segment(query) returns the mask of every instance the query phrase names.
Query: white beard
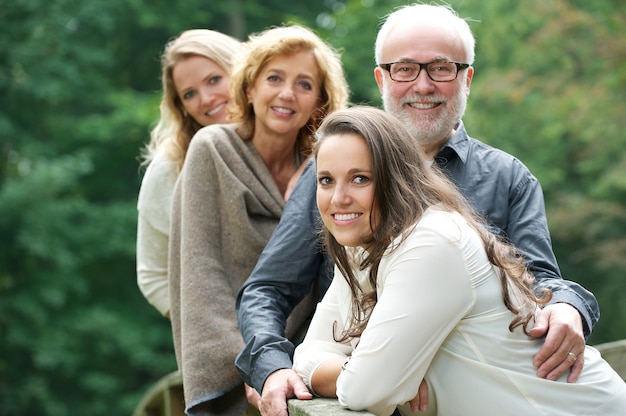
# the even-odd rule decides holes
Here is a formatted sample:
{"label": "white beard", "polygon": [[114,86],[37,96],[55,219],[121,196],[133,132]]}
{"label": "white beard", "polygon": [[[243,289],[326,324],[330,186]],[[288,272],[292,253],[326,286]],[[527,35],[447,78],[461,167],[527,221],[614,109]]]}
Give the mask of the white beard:
{"label": "white beard", "polygon": [[[409,96],[405,96],[398,100],[390,96],[389,89],[385,89],[382,98],[385,110],[394,115],[402,122],[407,129],[417,140],[419,144],[426,146],[445,142],[450,136],[457,124],[463,117],[466,107],[468,97],[465,88],[459,88],[457,93],[450,101],[445,97],[437,95],[433,95],[423,96],[415,94]],[[439,102],[444,107],[438,115],[427,116],[417,114],[406,107],[412,102]]]}

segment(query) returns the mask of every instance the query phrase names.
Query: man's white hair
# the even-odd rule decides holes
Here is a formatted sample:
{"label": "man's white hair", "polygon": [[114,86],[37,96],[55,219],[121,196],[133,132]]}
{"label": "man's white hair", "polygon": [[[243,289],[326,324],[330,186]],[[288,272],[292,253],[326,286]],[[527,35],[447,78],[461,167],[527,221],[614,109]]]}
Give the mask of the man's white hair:
{"label": "man's white hair", "polygon": [[435,21],[447,26],[455,29],[463,42],[466,54],[466,63],[472,65],[475,57],[475,38],[466,20],[458,16],[457,12],[450,5],[413,4],[400,7],[388,15],[385,20],[378,33],[375,45],[375,57],[377,65],[381,63],[382,55],[382,49],[386,39],[391,30],[400,23],[406,21],[426,21],[431,22]]}

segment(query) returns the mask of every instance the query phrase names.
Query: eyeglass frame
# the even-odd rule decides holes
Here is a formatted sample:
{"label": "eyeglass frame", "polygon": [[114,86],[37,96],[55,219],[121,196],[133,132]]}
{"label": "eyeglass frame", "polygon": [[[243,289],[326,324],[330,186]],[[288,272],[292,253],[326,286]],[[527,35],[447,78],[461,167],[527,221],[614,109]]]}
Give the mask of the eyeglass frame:
{"label": "eyeglass frame", "polygon": [[[471,64],[455,62],[453,61],[433,61],[425,63],[415,62],[417,61],[406,60],[408,61],[397,61],[389,63],[384,63],[378,64],[378,67],[385,70],[389,73],[390,78],[395,82],[412,82],[416,80],[419,76],[423,68],[425,70],[429,78],[434,82],[451,82],[457,79],[459,72],[468,68],[472,65]],[[457,70],[454,78],[449,80],[434,80],[428,70],[427,66],[435,63],[448,63],[455,64]],[[391,75],[391,65],[396,64],[400,64],[402,63],[419,65],[419,69],[414,79],[401,81],[402,80],[395,80]]]}

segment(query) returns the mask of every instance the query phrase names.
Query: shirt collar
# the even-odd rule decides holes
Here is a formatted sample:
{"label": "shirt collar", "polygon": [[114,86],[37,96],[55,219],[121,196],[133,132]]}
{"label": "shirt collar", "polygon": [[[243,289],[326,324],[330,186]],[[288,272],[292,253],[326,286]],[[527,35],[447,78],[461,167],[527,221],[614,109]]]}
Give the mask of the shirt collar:
{"label": "shirt collar", "polygon": [[469,138],[467,134],[462,121],[459,121],[455,132],[447,142],[439,150],[435,159],[439,165],[445,164],[446,161],[451,159],[456,155],[464,164],[468,158],[469,146]]}

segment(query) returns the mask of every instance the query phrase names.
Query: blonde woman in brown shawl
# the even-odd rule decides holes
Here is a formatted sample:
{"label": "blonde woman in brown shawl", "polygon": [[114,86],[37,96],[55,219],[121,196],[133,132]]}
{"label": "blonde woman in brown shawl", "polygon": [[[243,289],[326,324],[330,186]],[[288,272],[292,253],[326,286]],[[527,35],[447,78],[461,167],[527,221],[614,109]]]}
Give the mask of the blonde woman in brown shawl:
{"label": "blonde woman in brown shawl", "polygon": [[347,105],[348,90],[338,54],[310,30],[300,26],[275,27],[253,36],[244,44],[244,53],[234,67],[231,88],[234,105],[230,114],[232,124],[207,126],[193,137],[174,195],[171,232],[169,277],[170,281],[172,324],[177,361],[183,377],[186,411],[192,415],[242,415],[247,406],[243,383],[234,365],[235,358],[244,345],[237,324],[235,301],[239,289],[252,270],[263,248],[281,216],[290,185],[297,177],[300,168],[311,153],[313,135],[324,116]]}
{"label": "blonde woman in brown shawl", "polygon": [[163,89],[160,107],[160,119],[151,133],[150,141],[143,150],[142,165],[147,167],[141,186],[137,205],[138,215],[136,264],[138,285],[146,300],[165,316],[169,317],[169,298],[167,270],[169,231],[172,194],[192,136],[202,127],[227,121],[227,106],[230,101],[229,84],[232,65],[240,47],[239,41],[219,32],[205,29],[193,29],[184,32],[167,43],[161,57],[162,83]]}

